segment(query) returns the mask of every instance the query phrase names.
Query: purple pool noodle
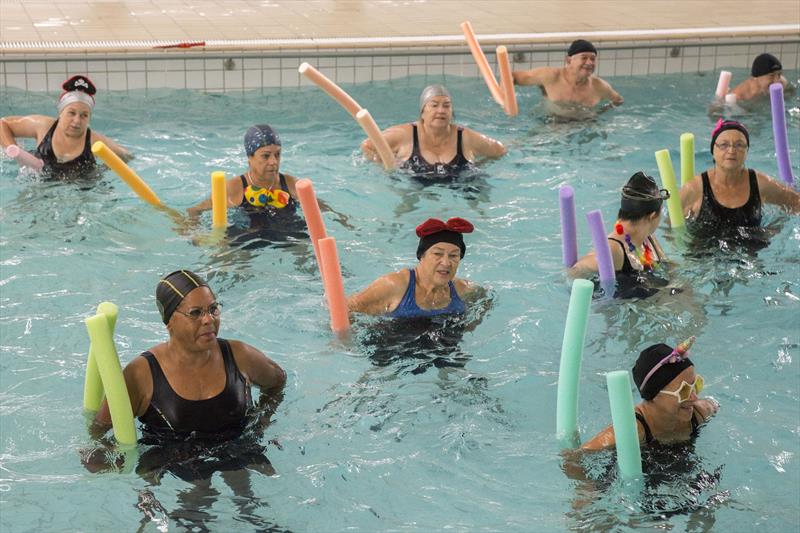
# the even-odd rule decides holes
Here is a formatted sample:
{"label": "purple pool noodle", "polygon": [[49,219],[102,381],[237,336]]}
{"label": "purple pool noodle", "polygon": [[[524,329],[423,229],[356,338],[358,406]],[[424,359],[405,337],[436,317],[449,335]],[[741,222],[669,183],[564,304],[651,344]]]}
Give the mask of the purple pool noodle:
{"label": "purple pool noodle", "polygon": [[608,242],[607,235],[600,210],[595,210],[586,214],[587,221],[591,232],[593,245],[595,251],[599,274],[601,283],[606,282],[613,282],[615,279],[615,272],[610,249]]}
{"label": "purple pool noodle", "polygon": [[785,115],[783,93],[783,87],[781,83],[774,83],[769,86],[770,93],[774,142],[779,173],[779,177],[791,187],[794,187],[794,180],[791,167],[788,148],[788,135],[785,120]]}
{"label": "purple pool noodle", "polygon": [[576,220],[574,201],[574,190],[570,185],[565,185],[559,188],[559,198],[562,238],[562,248],[564,265],[568,268],[573,266],[577,261],[577,243]]}

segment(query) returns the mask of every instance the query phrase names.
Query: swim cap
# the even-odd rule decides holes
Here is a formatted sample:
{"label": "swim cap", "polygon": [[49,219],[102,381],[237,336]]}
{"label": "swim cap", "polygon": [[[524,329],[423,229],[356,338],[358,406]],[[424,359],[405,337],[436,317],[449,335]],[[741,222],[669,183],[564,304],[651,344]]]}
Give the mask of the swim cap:
{"label": "swim cap", "polygon": [[244,137],[244,145],[246,153],[248,157],[252,156],[260,147],[271,145],[276,145],[281,146],[281,141],[277,132],[269,125],[264,124],[252,126],[248,129]]}
{"label": "swim cap", "polygon": [[[685,355],[689,348],[684,348],[683,353],[677,353],[681,350],[674,349],[665,344],[661,343],[652,345],[641,352],[632,370],[634,379],[641,396],[645,400],[651,400],[668,384],[684,370],[694,364]],[[680,345],[683,346],[692,344],[688,341]],[[648,377],[653,369],[657,369]],[[675,357],[670,358],[671,354]]]}
{"label": "swim cap", "polygon": [[756,77],[766,75],[772,72],[782,70],[782,66],[779,60],[774,56],[768,53],[764,53],[757,56],[752,63],[751,72],[751,76]]}
{"label": "swim cap", "polygon": [[93,95],[96,94],[96,88],[88,77],[81,75],[76,75],[65,81],[62,85],[63,91],[57,103],[57,109],[59,113],[68,105],[75,102],[81,102],[87,105],[93,110],[95,103]]}
{"label": "swim cap", "polygon": [[450,94],[446,88],[442,85],[439,84],[430,85],[425,87],[421,93],[419,100],[420,108],[420,114],[422,111],[427,101],[434,97],[441,96],[445,96],[452,99]]}
{"label": "swim cap", "polygon": [[447,223],[435,218],[430,218],[421,224],[416,229],[416,233],[420,240],[416,254],[418,260],[432,246],[440,242],[446,242],[458,246],[461,252],[459,257],[464,258],[466,248],[462,234],[473,232],[474,226],[465,219],[457,217],[449,218]]}
{"label": "swim cap", "polygon": [[744,125],[737,121],[733,120],[727,120],[719,119],[715,126],[714,130],[712,132],[710,148],[711,153],[713,156],[713,150],[716,139],[724,131],[733,129],[741,132],[745,136],[748,148],[750,147],[749,133],[748,132]]}
{"label": "swim cap", "polygon": [[664,200],[669,198],[669,192],[665,189],[659,189],[654,178],[646,175],[643,171],[639,171],[632,176],[621,190],[620,210],[634,214],[660,211]]}
{"label": "swim cap", "polygon": [[177,270],[163,277],[159,282],[156,289],[157,306],[162,318],[163,324],[168,324],[171,317],[182,300],[193,290],[199,287],[208,287],[207,283],[198,275],[188,270]]}
{"label": "swim cap", "polygon": [[581,53],[585,52],[589,52],[597,54],[597,50],[591,42],[581,39],[579,39],[572,42],[567,52],[567,56],[572,56]]}

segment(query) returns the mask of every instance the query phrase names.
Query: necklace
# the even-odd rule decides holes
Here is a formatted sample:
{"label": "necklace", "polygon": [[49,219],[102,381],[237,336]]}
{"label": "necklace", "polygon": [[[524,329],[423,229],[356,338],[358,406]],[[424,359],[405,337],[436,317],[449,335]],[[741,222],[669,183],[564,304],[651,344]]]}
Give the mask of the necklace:
{"label": "necklace", "polygon": [[648,242],[644,241],[642,244],[642,251],[638,252],[637,247],[632,241],[631,237],[628,233],[624,233],[624,229],[621,223],[617,223],[615,226],[615,230],[618,235],[624,235],[625,242],[627,243],[629,251],[637,257],[640,263],[645,270],[653,270],[654,261],[651,248]]}

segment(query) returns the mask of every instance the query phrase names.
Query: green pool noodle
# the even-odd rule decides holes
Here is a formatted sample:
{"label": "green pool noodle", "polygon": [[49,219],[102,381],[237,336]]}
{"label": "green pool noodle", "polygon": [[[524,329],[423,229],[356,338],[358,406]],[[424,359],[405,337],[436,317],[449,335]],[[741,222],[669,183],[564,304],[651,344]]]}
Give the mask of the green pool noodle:
{"label": "green pool noodle", "polygon": [[683,133],[680,137],[681,176],[681,186],[685,185],[695,177],[695,151],[694,134],[690,133]]}
{"label": "green pool noodle", "polygon": [[[97,412],[100,408],[104,394],[102,382],[93,351],[91,343],[90,346],[87,361],[83,401],[83,406],[85,410]],[[105,314],[109,324],[109,328],[113,337],[118,311],[117,306],[110,302],[102,302],[97,309],[97,314]]]}
{"label": "green pool noodle", "polygon": [[613,428],[616,444],[618,467],[623,478],[632,479],[642,476],[641,455],[629,374],[626,370],[610,371],[606,376]]}
{"label": "green pool noodle", "polygon": [[136,444],[136,433],[129,396],[116,350],[113,341],[108,320],[105,314],[98,314],[85,320],[99,372],[101,377],[112,420],[114,435],[119,444]]}
{"label": "green pool noodle", "polygon": [[591,281],[583,279],[576,279],[573,283],[568,307],[561,353],[557,394],[556,422],[557,426],[556,431],[557,438],[564,447],[574,448],[580,443],[577,428],[578,391],[582,356],[587,328],[588,318],[594,285]]}
{"label": "green pool noodle", "polygon": [[654,153],[659,170],[663,187],[669,191],[670,197],[667,201],[671,227],[675,228],[684,226],[685,222],[673,166],[667,148]]}

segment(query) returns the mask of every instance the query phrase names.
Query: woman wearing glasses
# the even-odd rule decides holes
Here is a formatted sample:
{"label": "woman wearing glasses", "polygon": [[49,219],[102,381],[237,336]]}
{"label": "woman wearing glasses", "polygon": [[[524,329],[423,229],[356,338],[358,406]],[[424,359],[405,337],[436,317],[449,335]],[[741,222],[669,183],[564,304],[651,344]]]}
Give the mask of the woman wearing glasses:
{"label": "woman wearing glasses", "polygon": [[756,227],[761,225],[761,203],[775,204],[793,213],[800,213],[800,193],[760,172],[746,167],[745,163],[750,144],[749,133],[743,124],[732,120],[724,121],[720,119],[712,132],[710,149],[714,160],[714,167],[700,174],[701,179],[693,179],[681,187],[680,194],[685,216],[702,226],[708,226],[716,229],[746,227]]}
{"label": "woman wearing glasses", "polygon": [[[257,349],[240,341],[217,338],[220,325],[221,304],[203,279],[188,270],[179,270],[169,274],[159,281],[156,291],[157,306],[170,338],[135,358],[123,369],[134,415],[142,421],[144,441],[183,440],[198,438],[218,441],[236,438],[244,430],[247,420],[246,416],[253,406],[250,389],[253,384],[259,386],[262,392],[259,404],[274,409],[287,378],[283,369]],[[101,427],[109,428],[112,421],[105,401],[95,419]]]}
{"label": "woman wearing glasses", "polygon": [[[664,344],[655,344],[642,351],[633,368],[634,381],[644,401],[634,407],[640,443],[649,444],[656,442],[664,444],[688,440],[695,435],[699,426],[710,419],[718,410],[719,404],[711,398],[698,398],[703,388],[703,378],[695,372],[692,361],[688,357],[688,351],[694,341],[694,336],[674,349]],[[597,450],[616,446],[613,426],[609,426],[580,447],[585,450]]]}
{"label": "woman wearing glasses", "polygon": [[[659,190],[654,179],[640,171],[633,175],[622,189],[620,207],[614,229],[608,236],[613,263],[619,279],[626,277],[635,281],[641,281],[656,269],[659,263],[665,261],[665,255],[654,234],[660,223],[663,201],[669,198],[669,193],[665,190]],[[599,272],[595,252],[592,251],[576,262],[569,272],[572,277],[589,277]]]}

